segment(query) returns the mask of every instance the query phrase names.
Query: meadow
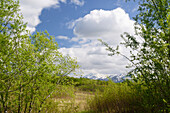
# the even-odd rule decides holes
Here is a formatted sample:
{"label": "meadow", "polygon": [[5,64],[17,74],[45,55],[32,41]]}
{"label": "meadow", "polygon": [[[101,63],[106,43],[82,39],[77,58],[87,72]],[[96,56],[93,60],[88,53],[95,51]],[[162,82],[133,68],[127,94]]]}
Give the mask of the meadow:
{"label": "meadow", "polygon": [[130,85],[128,85],[133,83],[129,81],[125,81],[121,83],[115,83],[111,80],[107,81],[95,80],[84,78],[82,78],[64,77],[63,82],[62,81],[60,85],[58,85],[58,89],[56,91],[45,104],[49,104],[49,106],[46,106],[43,110],[43,112],[52,113],[130,113],[139,112],[137,113],[147,112],[151,110],[150,108],[146,106],[142,106],[142,98],[143,98],[142,94],[139,94],[137,90]]}

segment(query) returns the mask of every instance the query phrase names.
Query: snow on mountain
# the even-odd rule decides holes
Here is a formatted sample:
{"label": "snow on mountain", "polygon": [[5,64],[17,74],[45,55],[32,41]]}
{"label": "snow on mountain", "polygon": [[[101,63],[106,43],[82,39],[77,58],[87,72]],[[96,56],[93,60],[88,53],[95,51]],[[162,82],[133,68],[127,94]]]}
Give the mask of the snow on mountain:
{"label": "snow on mountain", "polygon": [[[89,73],[91,74],[83,75],[81,77],[84,78],[85,78],[97,80],[101,80],[108,81],[110,79],[116,83],[122,82],[126,79],[132,79],[130,77],[126,77],[125,74],[121,74],[117,75],[119,74],[108,75],[95,73]],[[75,78],[80,78],[80,76],[78,77],[77,75]],[[75,76],[70,76],[73,77]]]}

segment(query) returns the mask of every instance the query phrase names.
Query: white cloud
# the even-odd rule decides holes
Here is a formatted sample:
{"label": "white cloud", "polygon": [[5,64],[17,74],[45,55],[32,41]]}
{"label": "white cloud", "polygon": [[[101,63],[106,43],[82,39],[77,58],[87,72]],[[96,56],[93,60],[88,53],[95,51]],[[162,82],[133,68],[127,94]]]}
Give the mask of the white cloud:
{"label": "white cloud", "polygon": [[130,20],[129,16],[123,9],[119,8],[112,10],[105,11],[107,10],[94,10],[89,13],[82,18],[80,18],[72,22],[73,31],[77,38],[84,38],[92,40],[101,38],[102,39],[105,41],[110,42],[108,43],[112,42],[112,44],[117,44],[121,41],[120,34],[124,33],[122,32],[127,32],[134,33],[134,31],[133,27],[134,21]]}
{"label": "white cloud", "polygon": [[21,13],[22,13],[24,18],[24,22],[28,22],[28,26],[27,29],[30,30],[31,33],[35,31],[35,27],[39,24],[40,24],[41,21],[40,21],[39,17],[43,8],[56,7],[58,6],[59,2],[59,0],[47,0],[49,1],[45,0],[21,0],[20,3]]}
{"label": "white cloud", "polygon": [[55,38],[67,40],[70,39],[66,36],[58,36]]}
{"label": "white cloud", "polygon": [[[24,18],[24,22],[28,22],[28,26],[27,29],[30,30],[31,34],[32,33],[35,31],[35,27],[42,22],[40,21],[39,16],[41,15],[41,11],[45,8],[55,8],[59,7],[60,2],[67,3],[67,0],[20,0],[20,5],[21,13],[22,13]],[[81,3],[79,0],[71,0],[72,2],[73,3],[77,5],[82,5],[84,4],[83,0]]]}
{"label": "white cloud", "polygon": [[67,0],[60,0],[61,2],[66,3],[67,3]]}
{"label": "white cloud", "polygon": [[[83,17],[76,20],[70,24],[69,22],[69,27],[72,27],[75,37],[70,40],[80,42],[84,39],[86,41],[92,41],[89,43],[84,43],[79,46],[74,47],[70,48],[62,48],[59,50],[65,53],[65,54],[69,54],[73,57],[77,57],[78,61],[78,63],[82,66],[82,70],[87,74],[89,73],[110,74],[117,74],[124,73],[128,71],[125,67],[128,63],[127,59],[124,58],[120,56],[114,55],[116,56],[108,56],[108,52],[105,49],[105,47],[101,46],[100,42],[96,40],[99,39],[99,38],[115,47],[122,41],[122,38],[119,36],[125,32],[129,32],[130,34],[134,34],[134,26],[133,28],[134,21],[130,19],[129,15],[122,9],[120,8],[116,8],[118,9],[110,10],[94,10],[92,11],[88,14]],[[123,47],[120,47],[120,51],[125,55],[129,55],[129,54],[128,50]]]}
{"label": "white cloud", "polygon": [[81,66],[81,68],[85,75],[91,73],[108,74],[119,74],[127,72],[127,69],[125,67],[128,62],[128,61],[123,58],[124,57],[116,56],[112,56],[112,57],[107,55],[108,53],[109,52],[105,50],[105,47],[101,46],[98,41],[98,45],[96,42],[84,45],[83,45],[79,47],[66,48],[62,48],[58,51],[60,51],[65,54],[69,54],[72,57],[76,57],[79,65]]}
{"label": "white cloud", "polygon": [[79,42],[80,39],[79,39],[75,37],[74,37],[69,41],[72,42]]}
{"label": "white cloud", "polygon": [[77,5],[82,6],[84,5],[84,0],[80,1],[81,0],[71,0],[71,3],[73,3]]}
{"label": "white cloud", "polygon": [[[114,46],[118,44],[121,40],[120,35],[121,34],[126,31],[132,34],[134,33],[133,26],[134,21],[130,20],[129,16],[123,9],[119,8],[118,8],[114,10],[95,10],[91,11],[91,12],[83,17],[76,20],[70,24],[72,28],[75,35],[75,37],[70,41],[77,41],[82,44],[82,45],[78,47],[66,48],[61,48],[60,51],[73,57],[77,57],[78,61],[78,62],[82,67],[83,71],[86,73],[97,73],[106,74],[117,73],[117,74],[121,73],[126,72],[125,66],[129,62],[123,58],[119,56],[115,56],[111,57],[106,54],[108,53],[105,49],[105,47],[101,46],[97,40],[97,39],[101,38],[102,39],[108,43]],[[20,5],[21,3],[21,11],[23,14],[24,18],[24,22],[28,22],[28,27],[31,31],[31,32],[35,31],[35,27],[41,22],[39,18],[40,15],[43,8],[55,7],[59,7],[59,0],[25,0],[21,0]],[[71,2],[77,5],[83,5],[85,1],[71,0]],[[126,54],[126,50],[125,49],[121,49],[122,52]],[[66,37],[61,36],[58,38],[62,38],[67,39]],[[66,0],[60,0],[62,2],[66,3]],[[89,43],[84,43],[88,41],[91,40],[91,42]]]}
{"label": "white cloud", "polygon": [[73,37],[74,38],[70,39],[70,42],[78,42],[80,44],[84,44],[88,42],[89,42],[89,40],[85,38],[81,38]]}

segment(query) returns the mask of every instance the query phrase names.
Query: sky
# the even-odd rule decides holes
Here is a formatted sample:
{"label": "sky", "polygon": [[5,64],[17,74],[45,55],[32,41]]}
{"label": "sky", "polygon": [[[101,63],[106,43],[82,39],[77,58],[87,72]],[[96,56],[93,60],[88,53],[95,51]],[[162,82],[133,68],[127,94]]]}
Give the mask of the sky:
{"label": "sky", "polygon": [[[137,10],[138,6],[137,2],[133,2],[133,0],[129,2],[125,2],[125,0],[20,0],[20,8],[24,18],[23,20],[28,24],[27,28],[33,35],[37,31],[43,31],[47,30],[51,36],[54,36],[59,45],[59,51],[65,55],[69,54],[72,57],[77,59],[79,65],[81,66],[82,74],[86,75],[92,73],[101,75],[122,74],[126,73],[130,70],[125,67],[130,63],[126,59],[122,57],[117,55],[113,56],[108,56],[109,51],[106,51],[106,47],[101,44],[97,39],[101,39],[106,42],[113,47],[116,47],[123,39],[119,36],[125,32],[127,32],[133,35],[134,33],[134,22],[133,17],[137,14]],[[120,51],[125,55],[129,56],[129,50],[122,46],[120,46]]]}

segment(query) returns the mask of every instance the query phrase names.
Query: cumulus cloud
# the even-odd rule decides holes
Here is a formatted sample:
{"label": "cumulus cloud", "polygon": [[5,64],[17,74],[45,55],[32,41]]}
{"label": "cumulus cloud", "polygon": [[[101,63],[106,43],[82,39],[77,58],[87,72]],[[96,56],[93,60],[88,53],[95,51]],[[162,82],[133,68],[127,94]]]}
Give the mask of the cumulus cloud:
{"label": "cumulus cloud", "polygon": [[[94,10],[92,11],[88,14],[76,20],[70,24],[69,25],[73,30],[75,37],[70,40],[74,41],[81,42],[83,38],[85,41],[89,41],[90,39],[90,43],[84,43],[79,46],[80,47],[64,48],[59,49],[66,54],[70,54],[73,57],[77,57],[79,63],[82,67],[83,71],[87,74],[88,73],[111,74],[118,74],[125,73],[129,70],[124,67],[128,64],[128,60],[120,56],[108,56],[108,52],[104,49],[107,49],[101,45],[99,41],[97,41],[97,39],[101,39],[106,42],[115,47],[122,41],[122,38],[119,36],[125,32],[129,32],[130,34],[134,34],[134,29],[133,24],[134,26],[134,21],[130,19],[129,15],[122,9],[120,8],[116,8],[118,9],[110,10]],[[128,55],[129,54],[129,50],[121,46],[120,45],[120,50],[122,54]]]}
{"label": "cumulus cloud", "polygon": [[[134,35],[134,31],[133,27],[134,21],[130,20],[129,16],[123,9],[119,8],[112,10],[94,10],[92,11],[88,14],[74,21],[69,24],[71,29],[73,29],[73,32],[76,36],[69,41],[75,41],[80,43],[81,45],[69,48],[60,48],[60,51],[73,57],[77,57],[78,62],[82,67],[83,70],[86,74],[91,73],[112,74],[118,74],[126,72],[127,70],[125,67],[127,64],[129,62],[122,57],[118,56],[113,56],[111,57],[107,55],[108,53],[105,49],[105,47],[101,46],[100,42],[96,40],[100,38],[104,41],[114,46],[118,45],[119,44],[121,40],[120,35],[124,32],[128,32]],[[35,27],[41,22],[39,18],[39,14],[40,15],[43,8],[55,7],[59,7],[59,3],[62,2],[67,3],[67,1],[65,0],[21,0],[20,4],[21,6],[21,11],[23,14],[24,18],[24,22],[28,22],[28,29],[32,31],[31,32],[35,31]],[[71,3],[73,3],[77,5],[83,5],[84,1],[75,0],[71,0]],[[68,37],[64,36],[60,36],[56,38],[64,39],[68,39]],[[126,54],[127,54],[126,50],[125,49],[121,47],[121,51]]]}
{"label": "cumulus cloud", "polygon": [[133,27],[134,21],[130,20],[130,18],[128,14],[122,9],[120,8],[116,8],[118,9],[110,10],[94,10],[92,11],[88,14],[83,17],[78,19],[73,22],[72,21],[72,26],[74,34],[78,37],[76,38],[84,38],[92,40],[95,40],[100,38],[110,43],[111,42],[113,43],[111,44],[116,44],[120,42],[121,41],[120,34],[124,33],[122,32],[127,32],[134,33],[134,31]]}
{"label": "cumulus cloud", "polygon": [[[21,13],[22,13],[24,18],[24,22],[27,22],[28,24],[28,25],[27,29],[30,30],[31,34],[32,33],[35,31],[35,27],[42,22],[40,21],[39,16],[41,15],[41,11],[45,8],[51,8],[51,7],[55,8],[59,7],[60,2],[67,3],[67,0],[22,0],[20,1],[20,5]],[[83,0],[81,3],[79,0],[71,0],[71,2],[77,5],[82,5],[84,4]]]}
{"label": "cumulus cloud", "polygon": [[79,64],[85,75],[90,73],[107,74],[121,74],[127,72],[127,69],[125,67],[127,64],[129,62],[122,57],[120,56],[112,56],[112,57],[107,55],[108,53],[109,52],[104,49],[106,49],[105,47],[100,45],[98,41],[98,44],[94,44],[97,42],[94,43],[86,44],[79,47],[65,48],[60,48],[60,51],[66,55],[67,54],[68,54],[72,57],[76,57]]}

